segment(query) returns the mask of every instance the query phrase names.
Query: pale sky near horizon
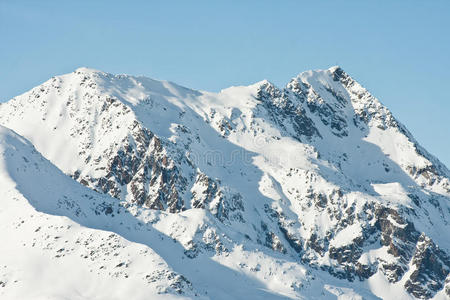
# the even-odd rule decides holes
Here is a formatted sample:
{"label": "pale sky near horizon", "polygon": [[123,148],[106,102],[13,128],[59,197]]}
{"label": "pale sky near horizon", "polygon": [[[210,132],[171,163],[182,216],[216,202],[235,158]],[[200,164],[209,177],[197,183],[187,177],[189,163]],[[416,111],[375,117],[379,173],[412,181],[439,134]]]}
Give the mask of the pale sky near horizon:
{"label": "pale sky near horizon", "polygon": [[424,147],[450,167],[450,22],[450,1],[315,1],[120,1],[26,1],[0,0],[0,103],[28,90],[55,75],[71,72],[82,65],[112,73],[124,73],[168,80],[195,89],[215,91],[234,85],[247,85],[266,78],[281,87],[297,74],[308,69],[323,69],[337,64],[357,80],[393,112],[394,116],[404,124]]}

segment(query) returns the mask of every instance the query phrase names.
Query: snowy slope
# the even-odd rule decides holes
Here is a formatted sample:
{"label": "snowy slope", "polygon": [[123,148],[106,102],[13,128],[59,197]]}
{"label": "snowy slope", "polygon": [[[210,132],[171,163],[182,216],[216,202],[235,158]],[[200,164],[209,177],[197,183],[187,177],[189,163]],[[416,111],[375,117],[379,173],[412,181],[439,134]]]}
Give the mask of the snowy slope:
{"label": "snowy slope", "polygon": [[[92,191],[66,176],[39,154],[29,142],[5,127],[0,127],[0,173],[2,177],[1,187],[4,197],[0,213],[2,222],[0,227],[3,245],[0,251],[1,285],[0,295],[6,299],[120,299],[132,295],[133,299],[197,298],[214,299],[244,298],[259,299],[283,299],[295,297],[290,285],[308,284],[313,277],[307,270],[288,259],[270,256],[253,247],[252,252],[228,241],[229,250],[219,254],[215,249],[216,229],[229,232],[198,208],[179,214],[169,214],[158,211],[143,210],[116,201],[112,198]],[[192,258],[183,243],[197,239],[198,233],[208,247],[203,249],[204,257]],[[305,293],[309,296],[318,297],[333,295],[320,292],[322,288],[317,288]],[[357,295],[353,290],[344,284],[344,294]],[[315,280],[314,287],[323,285],[325,280]],[[334,292],[343,287],[326,285]]]}
{"label": "snowy slope", "polygon": [[[124,75],[114,75],[82,67],[71,74],[56,77],[0,106],[0,124],[12,129],[31,142],[2,128],[2,148],[7,149],[20,142],[26,160],[14,159],[3,153],[2,191],[9,192],[2,210],[12,209],[10,216],[24,215],[20,211],[39,210],[39,222],[60,223],[62,217],[85,236],[107,237],[110,231],[117,235],[118,243],[128,246],[118,254],[130,256],[128,281],[145,286],[144,290],[187,297],[236,298],[298,297],[313,298],[339,297],[424,298],[447,298],[450,293],[450,287],[445,288],[450,268],[450,240],[446,234],[450,226],[450,173],[447,168],[420,146],[409,133],[378,100],[337,66],[326,70],[304,72],[294,78],[282,90],[265,80],[250,86],[232,87],[217,93],[191,90],[168,82]],[[146,248],[151,266],[156,264],[163,279],[149,285],[132,274],[142,274],[134,260],[148,259],[139,255]],[[26,231],[14,234],[20,227],[5,232],[12,238],[12,252],[24,240],[31,240]],[[38,170],[29,167],[22,173],[12,172],[30,165],[33,160],[45,165]],[[99,272],[106,285],[111,284],[112,271]],[[74,242],[76,234],[69,230],[60,234]],[[4,219],[5,228],[17,221]],[[22,199],[20,204],[10,206],[14,198]],[[76,251],[86,251],[86,247],[75,246]],[[33,237],[42,244],[44,237]],[[79,297],[92,298],[87,293]]]}
{"label": "snowy slope", "polygon": [[[194,294],[189,282],[183,277],[173,271],[157,253],[145,244],[146,239],[160,235],[141,223],[110,197],[96,193],[82,186],[65,175],[39,154],[29,142],[8,129],[1,127],[0,132],[0,165],[2,200],[1,212],[1,229],[2,242],[0,263],[2,270],[0,274],[3,287],[0,291],[3,299],[105,299],[109,297],[119,299],[131,293],[138,299],[145,299],[150,295],[165,293],[177,295],[178,289]],[[147,231],[139,238],[135,237],[140,231]]]}

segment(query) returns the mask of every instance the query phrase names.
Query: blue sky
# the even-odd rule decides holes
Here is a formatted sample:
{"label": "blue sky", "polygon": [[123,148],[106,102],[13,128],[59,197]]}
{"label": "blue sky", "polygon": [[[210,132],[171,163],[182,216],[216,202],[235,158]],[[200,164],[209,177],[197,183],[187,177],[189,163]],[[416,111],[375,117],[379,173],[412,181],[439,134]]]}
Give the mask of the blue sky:
{"label": "blue sky", "polygon": [[405,124],[421,144],[450,167],[450,1],[331,1],[120,1],[28,1],[0,0],[0,102],[24,92],[57,74],[68,73],[82,65],[114,73],[125,73],[169,80],[192,88],[215,91],[233,85],[245,85],[267,79],[282,87],[294,76],[304,70],[327,68],[337,64],[366,87],[389,108],[400,121]]}

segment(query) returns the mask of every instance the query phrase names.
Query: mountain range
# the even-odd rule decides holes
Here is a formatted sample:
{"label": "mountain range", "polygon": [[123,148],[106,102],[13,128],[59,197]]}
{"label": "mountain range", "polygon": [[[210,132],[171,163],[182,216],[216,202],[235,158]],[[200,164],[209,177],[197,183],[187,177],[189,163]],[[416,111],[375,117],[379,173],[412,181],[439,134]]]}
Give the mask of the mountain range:
{"label": "mountain range", "polygon": [[235,299],[450,299],[450,170],[423,148],[389,110],[339,66],[330,69],[302,72],[281,89],[266,80],[247,86],[230,87],[217,93],[194,90],[166,81],[160,81],[141,76],[115,75],[87,68],[80,68],[69,74],[54,77],[37,87],[0,105],[0,280],[0,298],[5,299]]}

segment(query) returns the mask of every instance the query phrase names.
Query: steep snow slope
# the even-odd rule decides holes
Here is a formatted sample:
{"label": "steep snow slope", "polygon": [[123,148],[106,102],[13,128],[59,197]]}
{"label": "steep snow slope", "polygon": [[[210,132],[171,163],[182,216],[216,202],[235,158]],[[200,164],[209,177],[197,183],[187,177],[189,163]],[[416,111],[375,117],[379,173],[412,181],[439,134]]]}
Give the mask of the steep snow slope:
{"label": "steep snow slope", "polygon": [[174,272],[157,253],[146,245],[150,239],[160,240],[163,248],[163,235],[145,225],[108,196],[102,195],[85,188],[62,173],[38,153],[30,143],[8,129],[0,127],[0,165],[2,200],[0,213],[2,245],[0,252],[0,275],[2,299],[102,299],[111,298],[120,299],[132,293],[136,298],[145,299],[149,296],[162,293],[174,294],[173,299],[181,291],[187,295],[194,295],[194,291],[190,283],[182,276]]}
{"label": "steep snow slope", "polygon": [[[40,86],[0,106],[0,122],[30,140],[40,152],[62,171],[87,187],[115,198],[128,210],[159,217],[153,226],[178,242],[187,260],[219,258],[221,264],[266,284],[267,290],[292,297],[313,296],[311,287],[320,287],[329,282],[328,293],[365,293],[366,288],[379,297],[445,298],[445,284],[450,268],[448,231],[450,189],[448,169],[423,149],[389,111],[339,67],[326,70],[305,72],[293,79],[281,90],[266,80],[247,87],[233,87],[217,93],[190,90],[172,83],[124,75],[113,75],[85,68],[78,69],[73,73],[53,78]],[[212,281],[198,288],[199,294],[219,284]],[[192,282],[192,269],[184,268],[181,273]],[[358,287],[353,292],[348,287]]]}

